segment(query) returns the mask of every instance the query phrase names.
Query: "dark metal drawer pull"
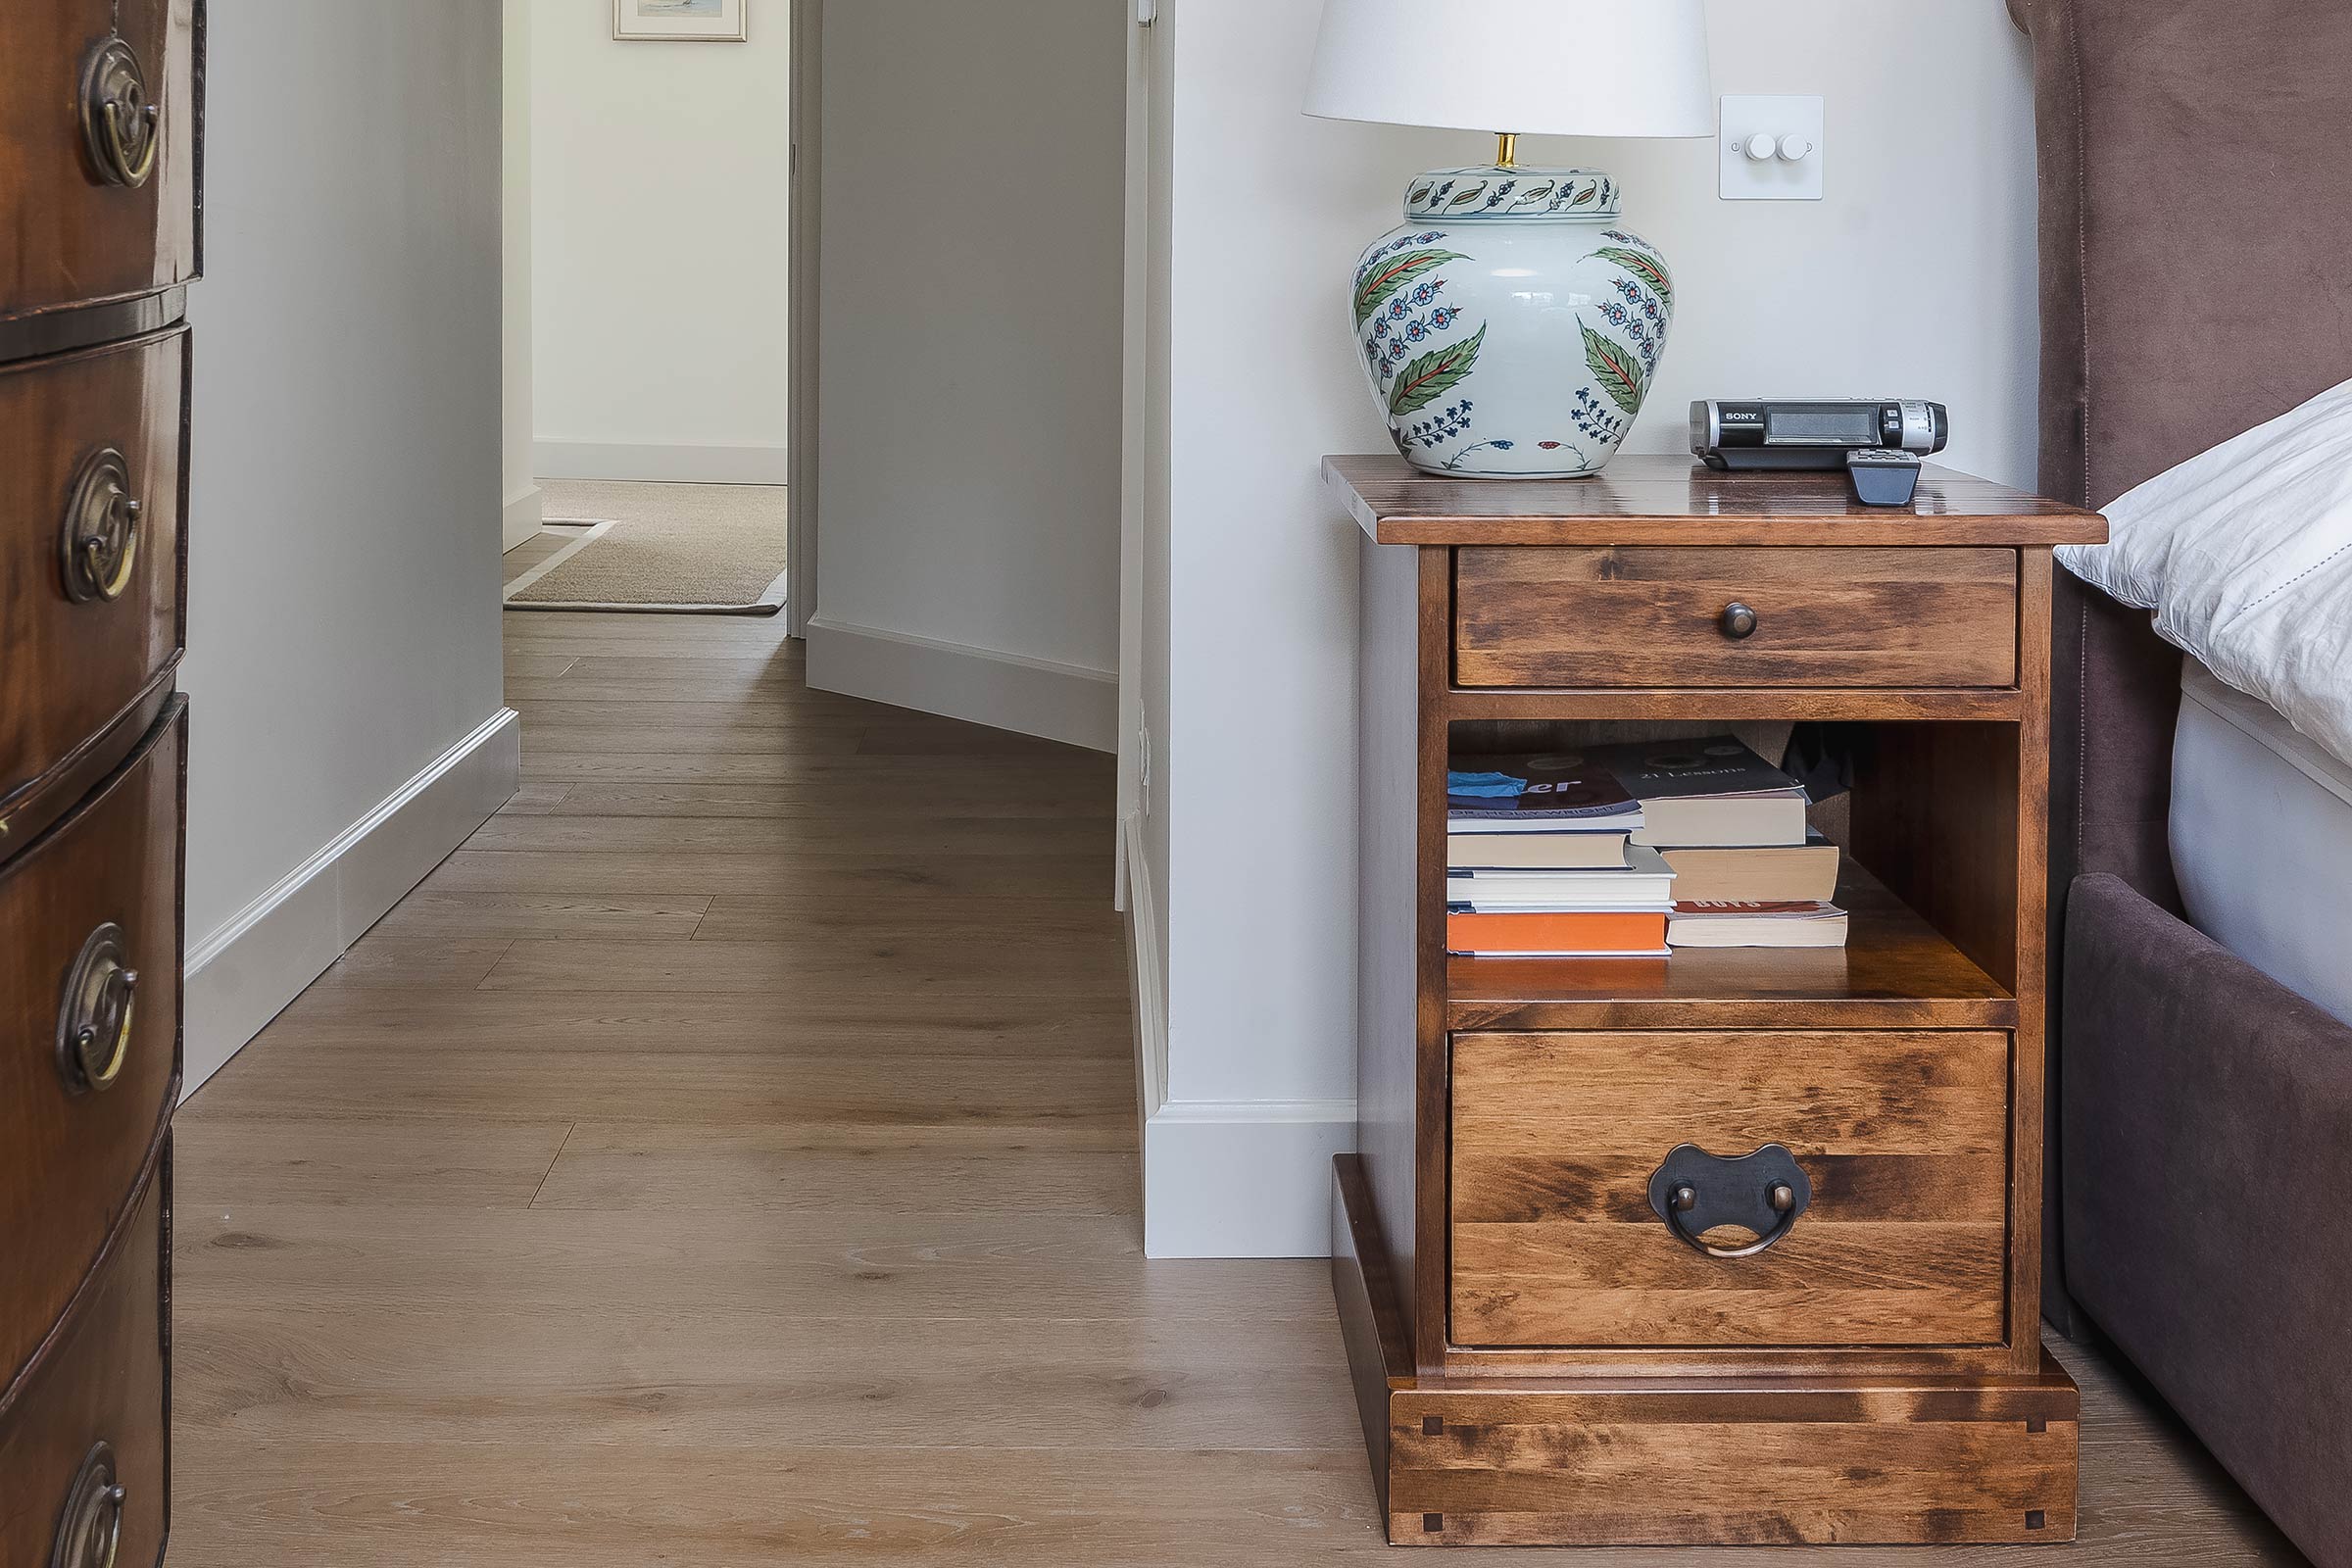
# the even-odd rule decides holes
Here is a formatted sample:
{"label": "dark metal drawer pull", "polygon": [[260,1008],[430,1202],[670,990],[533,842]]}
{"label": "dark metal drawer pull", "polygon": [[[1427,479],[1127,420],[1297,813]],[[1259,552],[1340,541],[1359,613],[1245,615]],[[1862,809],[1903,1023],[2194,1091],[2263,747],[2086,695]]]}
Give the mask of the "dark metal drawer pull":
{"label": "dark metal drawer pull", "polygon": [[[1737,1159],[1717,1156],[1687,1143],[1672,1150],[1648,1182],[1650,1205],[1677,1239],[1713,1258],[1734,1259],[1757,1255],[1784,1240],[1809,1206],[1812,1194],[1809,1179],[1788,1148],[1774,1143]],[[1707,1232],[1726,1226],[1746,1230],[1757,1239],[1738,1248],[1717,1247],[1703,1240]]]}
{"label": "dark metal drawer pull", "polygon": [[111,1089],[123,1071],[130,1045],[137,971],[122,964],[127,943],[122,927],[109,921],[99,926],[86,940],[67,977],[57,1024],[56,1049],[58,1070],[69,1092],[75,1095]]}
{"label": "dark metal drawer pull", "polygon": [[134,51],[122,38],[113,37],[97,47],[85,68],[81,98],[84,140],[93,165],[104,182],[130,188],[142,187],[153,174],[161,143],[161,106],[150,100],[145,75]]}
{"label": "dark metal drawer pull", "polygon": [[1724,609],[1718,620],[1719,628],[1725,637],[1737,641],[1745,640],[1753,636],[1760,626],[1760,619],[1755,610],[1743,602],[1735,601]]}
{"label": "dark metal drawer pull", "polygon": [[71,1489],[60,1520],[48,1568],[115,1568],[120,1549],[126,1492],[118,1479],[114,1450],[103,1441],[92,1447]]}
{"label": "dark metal drawer pull", "polygon": [[143,505],[132,493],[127,461],[119,449],[105,448],[86,458],[74,480],[60,534],[60,563],[66,595],[74,603],[111,602],[120,598],[130,582],[136,563]]}

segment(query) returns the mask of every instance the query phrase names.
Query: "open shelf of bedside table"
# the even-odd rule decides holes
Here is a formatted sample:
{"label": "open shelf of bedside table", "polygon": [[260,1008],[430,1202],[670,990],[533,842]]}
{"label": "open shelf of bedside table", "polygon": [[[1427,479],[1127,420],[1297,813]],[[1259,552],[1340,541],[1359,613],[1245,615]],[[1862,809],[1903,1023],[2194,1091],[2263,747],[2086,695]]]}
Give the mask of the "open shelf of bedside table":
{"label": "open shelf of bedside table", "polygon": [[1844,950],[1679,949],[1670,958],[1638,960],[1450,958],[1446,967],[1446,1027],[1452,1030],[1552,1030],[1710,1027],[1850,1028],[2013,1028],[2017,1019],[2016,998],[1850,858],[1841,874],[1836,900],[1850,915],[1849,941]]}

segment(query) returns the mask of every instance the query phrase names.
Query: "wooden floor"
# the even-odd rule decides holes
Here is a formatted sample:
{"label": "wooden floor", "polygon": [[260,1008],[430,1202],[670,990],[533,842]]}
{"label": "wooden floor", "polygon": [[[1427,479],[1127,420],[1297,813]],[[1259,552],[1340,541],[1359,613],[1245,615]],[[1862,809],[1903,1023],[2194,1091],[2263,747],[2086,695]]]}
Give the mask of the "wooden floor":
{"label": "wooden floor", "polygon": [[[1113,774],[1108,759],[803,690],[801,657],[775,620],[510,613],[510,698],[525,716],[525,790],[190,1103],[178,1131],[173,1568],[577,1568],[929,1561],[1096,1567],[1373,1560],[1383,1552],[1323,1263],[1150,1263],[1140,1256],[1136,1115],[1121,929],[1110,908]],[[2214,1564],[2297,1561],[2238,1494],[2091,1355],[2061,1348],[2084,1387],[2083,1543],[2070,1549],[1831,1553],[1837,1565],[2023,1562]],[[1510,1562],[1661,1562],[1654,1553],[1510,1554]],[[1812,1553],[1709,1553],[1705,1561],[1788,1564]]]}

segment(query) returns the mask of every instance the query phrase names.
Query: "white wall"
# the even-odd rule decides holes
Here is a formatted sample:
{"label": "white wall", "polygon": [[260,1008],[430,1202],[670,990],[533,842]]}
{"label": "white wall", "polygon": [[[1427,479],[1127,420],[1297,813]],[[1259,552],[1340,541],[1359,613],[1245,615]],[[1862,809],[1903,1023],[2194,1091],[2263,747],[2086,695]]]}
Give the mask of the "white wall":
{"label": "white wall", "polygon": [[313,0],[249,0],[212,10],[206,175],[207,279],[189,295],[195,327],[189,652],[183,678],[193,705],[187,839],[190,1082],[200,1081],[462,838],[511,789],[515,760],[503,708],[500,637],[500,15],[477,0],[406,0],[399,6],[319,5]]}
{"label": "white wall", "polygon": [[789,428],[787,392],[791,37],[787,0],[754,0],[749,43],[614,41],[610,0],[532,0],[532,111],[536,422],[542,476],[784,482]]}
{"label": "white wall", "polygon": [[820,373],[821,565],[808,650],[811,684],[1109,749],[1116,731],[1121,459],[1126,7],[1112,0],[993,0],[987,5],[940,5],[937,0],[837,0],[824,15]]}
{"label": "white wall", "polygon": [[[1489,158],[1492,144],[1474,136],[1306,121],[1298,113],[1319,10],[1316,0],[1186,0],[1167,42],[1175,48],[1169,512],[1171,690],[1159,753],[1170,837],[1147,871],[1166,891],[1169,1095],[1146,1141],[1150,1243],[1159,1252],[1321,1250],[1330,1151],[1351,1136],[1354,1023],[1352,751],[1356,532],[1319,489],[1320,456],[1387,448],[1345,323],[1344,287],[1362,245],[1396,221],[1404,182],[1415,171]],[[1711,143],[1530,143],[1523,159],[1599,164],[1625,178],[1628,223],[1659,243],[1677,270],[1682,311],[1652,400],[1627,450],[1679,452],[1691,398],[1747,395],[1928,396],[1951,404],[1956,434],[1948,462],[2017,484],[2033,480],[2036,354],[2034,129],[2028,50],[1997,0],[1891,7],[1866,0],[1710,1],[1718,92],[1825,93],[1828,200],[1818,204],[1720,203]]]}
{"label": "white wall", "polygon": [[503,0],[502,203],[503,292],[502,301],[503,548],[511,550],[538,533],[543,513],[534,449],[532,345],[532,161],[531,30],[533,0]]}

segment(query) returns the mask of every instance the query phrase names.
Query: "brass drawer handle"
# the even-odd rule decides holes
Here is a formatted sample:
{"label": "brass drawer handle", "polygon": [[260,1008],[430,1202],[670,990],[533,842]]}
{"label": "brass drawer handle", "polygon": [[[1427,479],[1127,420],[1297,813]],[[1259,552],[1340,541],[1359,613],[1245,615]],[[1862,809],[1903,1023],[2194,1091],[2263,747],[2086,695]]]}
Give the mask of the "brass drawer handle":
{"label": "brass drawer handle", "polygon": [[122,451],[106,447],[87,458],[75,477],[60,534],[60,561],[66,594],[74,603],[112,602],[120,598],[131,581],[137,558],[143,504],[132,494],[128,464]]}
{"label": "brass drawer handle", "polygon": [[109,38],[94,51],[84,71],[81,101],[84,137],[91,161],[104,182],[132,189],[145,185],[154,172],[161,143],[161,106],[150,100],[145,75],[134,51],[122,38]]}
{"label": "brass drawer handle", "polygon": [[[1678,1241],[1711,1257],[1729,1260],[1754,1256],[1783,1242],[1811,1203],[1810,1180],[1786,1146],[1771,1143],[1742,1157],[1729,1158],[1713,1155],[1693,1145],[1684,1144],[1671,1151],[1649,1181],[1649,1199],[1653,1209]],[[1756,1240],[1739,1247],[1720,1247],[1703,1240],[1708,1232],[1727,1226],[1748,1231]]]}
{"label": "brass drawer handle", "polygon": [[86,940],[67,977],[57,1024],[56,1054],[59,1072],[70,1094],[107,1091],[121,1078],[130,1048],[138,972],[122,963],[126,941],[121,926],[109,921],[96,928]]}
{"label": "brass drawer handle", "polygon": [[1719,628],[1725,637],[1737,641],[1746,640],[1754,635],[1760,624],[1759,616],[1754,609],[1742,602],[1735,601],[1724,609],[1718,620]]}
{"label": "brass drawer handle", "polygon": [[115,1568],[120,1549],[126,1492],[118,1479],[114,1450],[103,1441],[92,1447],[69,1493],[51,1553],[49,1568]]}

